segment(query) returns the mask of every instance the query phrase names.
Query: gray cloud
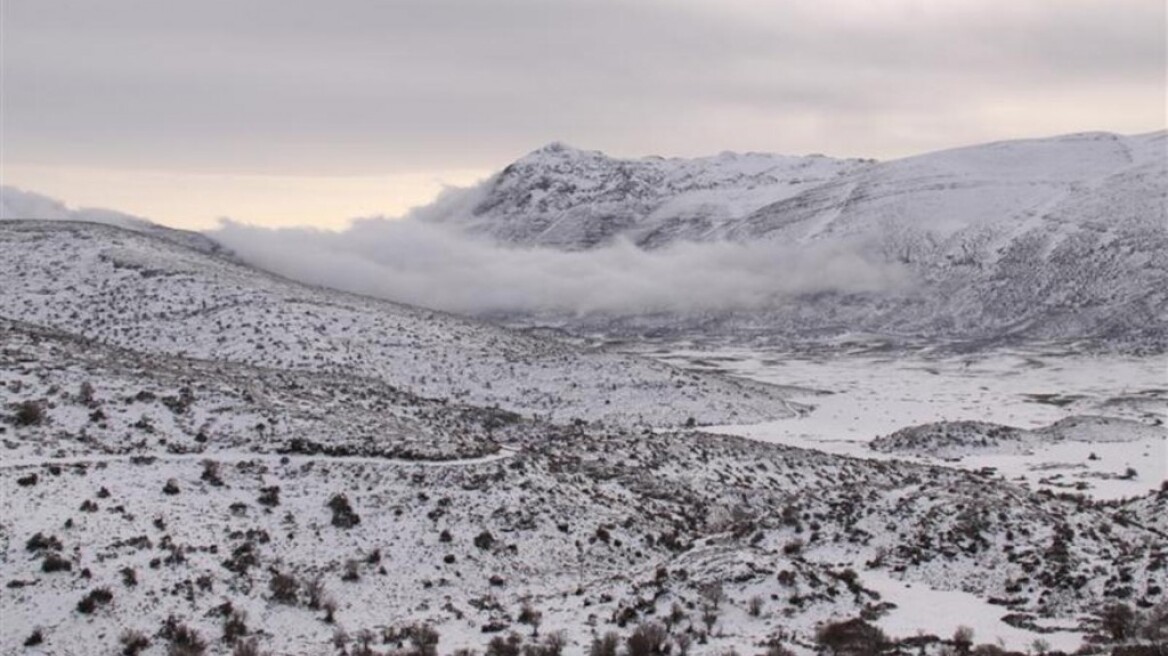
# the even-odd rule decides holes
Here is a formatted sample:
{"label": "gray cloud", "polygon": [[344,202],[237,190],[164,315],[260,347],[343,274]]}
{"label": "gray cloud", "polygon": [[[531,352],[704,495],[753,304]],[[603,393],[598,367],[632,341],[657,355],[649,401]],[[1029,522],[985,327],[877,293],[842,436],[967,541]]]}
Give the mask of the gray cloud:
{"label": "gray cloud", "polygon": [[348,174],[424,169],[493,167],[554,138],[619,154],[698,154],[730,149],[882,156],[1001,137],[1078,129],[1144,130],[1162,127],[1165,66],[1164,5],[1160,0],[1072,1],[1043,0],[784,2],[704,2],[391,0],[168,0],[6,0],[4,22],[5,158],[8,162],[251,173]]}

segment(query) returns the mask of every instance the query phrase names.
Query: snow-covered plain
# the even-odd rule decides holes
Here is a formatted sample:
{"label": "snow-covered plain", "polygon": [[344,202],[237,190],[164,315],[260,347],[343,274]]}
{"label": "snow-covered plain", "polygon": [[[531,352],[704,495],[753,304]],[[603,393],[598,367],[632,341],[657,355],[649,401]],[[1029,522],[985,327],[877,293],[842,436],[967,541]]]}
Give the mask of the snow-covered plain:
{"label": "snow-covered plain", "polygon": [[[866,586],[877,591],[886,599],[895,603],[898,607],[875,623],[891,635],[899,637],[910,637],[923,632],[933,632],[943,635],[953,635],[959,627],[966,627],[973,630],[973,637],[979,643],[1000,644],[1010,649],[1024,651],[1030,649],[1036,640],[1046,641],[1050,648],[1070,653],[1080,648],[1083,636],[1081,632],[1071,629],[1040,633],[1012,626],[1001,621],[1002,609],[968,593],[951,590],[938,590],[897,580],[880,572],[866,572],[862,577]],[[1073,623],[1063,621],[1060,626],[1073,626]]]}
{"label": "snow-covered plain", "polygon": [[[717,426],[707,430],[857,457],[891,457],[869,449],[871,440],[911,425],[970,419],[1033,430],[1079,414],[1131,419],[1154,428],[1168,421],[1168,357],[1080,356],[1029,351],[1003,351],[961,356],[894,354],[815,355],[734,350],[678,350],[655,354],[667,362],[708,371],[723,371],[740,377],[804,389],[792,400],[814,408],[793,418],[761,423]],[[975,470],[991,466],[1008,479],[1023,480],[1035,489],[1065,490],[1080,482],[1076,490],[1095,498],[1112,499],[1138,496],[1159,488],[1168,475],[1165,430],[1148,430],[1127,441],[1122,436],[1100,435],[1097,442],[1072,440],[1039,444],[1027,452],[1010,454],[970,452],[959,457],[917,459]],[[1129,466],[1138,474],[1123,480]]]}

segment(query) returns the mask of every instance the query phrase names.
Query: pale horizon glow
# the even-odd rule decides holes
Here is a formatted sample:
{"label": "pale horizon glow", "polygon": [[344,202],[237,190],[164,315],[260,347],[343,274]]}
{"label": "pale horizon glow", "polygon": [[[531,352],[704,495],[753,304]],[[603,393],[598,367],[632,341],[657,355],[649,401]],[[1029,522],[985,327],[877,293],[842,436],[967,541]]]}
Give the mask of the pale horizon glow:
{"label": "pale horizon glow", "polygon": [[344,230],[356,218],[379,216],[400,216],[415,208],[432,202],[445,187],[469,187],[487,177],[491,171],[461,170],[392,174],[381,176],[309,176],[185,173],[36,166],[8,166],[4,173],[4,184],[57,199],[73,209],[96,208],[116,210],[176,228],[204,230],[215,229],[223,218],[263,227],[309,226],[329,230]]}

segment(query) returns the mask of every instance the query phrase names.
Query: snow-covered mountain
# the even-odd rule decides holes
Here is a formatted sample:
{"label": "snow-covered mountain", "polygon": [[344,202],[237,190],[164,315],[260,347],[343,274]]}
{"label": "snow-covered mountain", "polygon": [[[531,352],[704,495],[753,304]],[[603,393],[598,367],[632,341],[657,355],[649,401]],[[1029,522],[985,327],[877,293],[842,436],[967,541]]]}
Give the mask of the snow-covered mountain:
{"label": "snow-covered mountain", "polygon": [[1114,348],[1164,349],[1168,312],[1168,132],[1131,136],[1095,133],[978,145],[881,163],[756,155],[729,155],[693,160],[620,160],[558,146],[541,149],[511,165],[491,181],[475,210],[461,219],[468,230],[506,243],[576,250],[594,248],[621,237],[646,248],[663,248],[686,241],[775,242],[793,246],[835,244],[906,267],[918,285],[892,293],[801,297],[769,309],[696,318],[676,315],[572,318],[572,326],[613,331],[691,332],[698,321],[706,334],[775,338],[871,331],[889,335],[971,340],[1029,339],[1088,340]]}
{"label": "snow-covered mountain", "polygon": [[870,160],[840,160],[817,155],[802,157],[754,153],[724,153],[716,156],[692,159],[649,157],[631,160],[613,159],[597,151],[581,150],[556,142],[533,152],[506,167],[488,183],[484,198],[468,213],[444,218],[465,223],[468,230],[511,244],[552,247],[573,250],[595,248],[621,237],[647,247],[663,246],[675,240],[711,238],[760,209],[869,166]]}

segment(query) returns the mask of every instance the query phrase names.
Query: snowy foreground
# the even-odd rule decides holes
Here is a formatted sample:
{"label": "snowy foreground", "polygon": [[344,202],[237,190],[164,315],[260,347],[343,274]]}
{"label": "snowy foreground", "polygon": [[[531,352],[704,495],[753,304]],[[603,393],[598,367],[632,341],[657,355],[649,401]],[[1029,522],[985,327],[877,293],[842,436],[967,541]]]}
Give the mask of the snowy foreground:
{"label": "snowy foreground", "polygon": [[[735,350],[676,349],[655,352],[661,360],[703,371],[721,371],[763,382],[778,382],[804,388],[794,399],[814,407],[797,417],[765,423],[711,427],[707,430],[777,444],[805,447],[846,456],[928,463],[993,474],[1033,490],[1073,491],[1101,501],[1139,497],[1160,489],[1168,477],[1168,391],[1165,387],[1168,359],[1157,357],[1080,357],[1034,350],[997,352],[973,356],[875,355],[864,353],[816,355]],[[892,634],[906,636],[926,631],[950,634],[960,626],[971,627],[981,639],[1024,651],[1038,638],[1068,653],[1078,648],[1083,637],[1072,618],[1047,620],[1042,636],[1002,621],[1001,608],[962,591],[913,586],[878,572],[865,572],[861,579],[899,607],[876,622]]]}
{"label": "snowy foreground", "polygon": [[230,654],[248,639],[276,654],[380,653],[425,644],[432,628],[441,654],[464,648],[501,654],[520,640],[535,654],[589,653],[596,639],[612,633],[623,646],[639,627],[660,626],[672,654],[762,653],[778,644],[802,654],[815,651],[818,628],[861,617],[896,637],[951,636],[958,624],[974,629],[974,641],[1024,648],[1038,638],[1067,651],[1101,630],[1096,614],[1112,603],[1147,611],[1163,601],[1168,578],[1168,513],[1165,508],[1162,361],[1010,354],[972,360],[667,351],[650,357],[554,342],[447,315],[293,283],[174,239],[89,224],[0,223],[0,467],[0,654]]}

